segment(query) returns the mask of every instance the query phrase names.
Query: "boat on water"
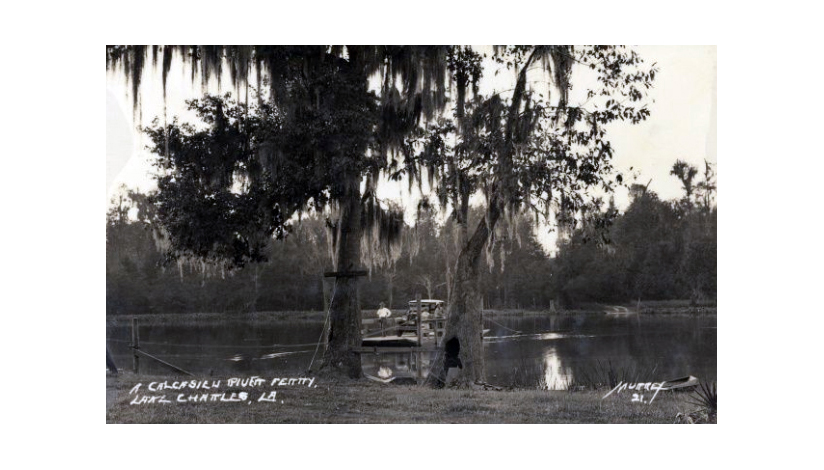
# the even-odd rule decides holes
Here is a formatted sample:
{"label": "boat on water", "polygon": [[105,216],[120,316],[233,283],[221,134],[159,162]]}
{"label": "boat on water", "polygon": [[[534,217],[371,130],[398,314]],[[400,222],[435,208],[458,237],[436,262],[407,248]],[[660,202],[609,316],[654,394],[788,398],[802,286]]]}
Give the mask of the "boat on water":
{"label": "boat on water", "polygon": [[[421,347],[425,346],[436,347],[441,345],[445,333],[446,319],[446,304],[444,300],[430,299],[421,299],[419,308],[416,300],[409,301],[405,314],[397,317],[363,319],[362,324],[362,347]],[[486,335],[490,330],[485,328],[482,333]],[[418,317],[420,310],[420,320]]]}
{"label": "boat on water", "polygon": [[684,389],[695,387],[699,384],[699,379],[695,377],[690,375],[669,380],[665,381],[661,389],[662,391]]}

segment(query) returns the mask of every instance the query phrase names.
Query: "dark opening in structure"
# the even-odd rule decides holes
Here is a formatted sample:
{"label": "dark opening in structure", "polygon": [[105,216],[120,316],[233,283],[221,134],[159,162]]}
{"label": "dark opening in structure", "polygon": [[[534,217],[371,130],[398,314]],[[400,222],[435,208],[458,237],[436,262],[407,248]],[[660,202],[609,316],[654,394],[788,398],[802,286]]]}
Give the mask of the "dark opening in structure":
{"label": "dark opening in structure", "polygon": [[460,349],[460,343],[457,337],[453,337],[446,342],[445,346],[445,350],[444,373],[448,372],[448,369],[452,367],[457,367],[462,370],[462,363],[459,357]]}

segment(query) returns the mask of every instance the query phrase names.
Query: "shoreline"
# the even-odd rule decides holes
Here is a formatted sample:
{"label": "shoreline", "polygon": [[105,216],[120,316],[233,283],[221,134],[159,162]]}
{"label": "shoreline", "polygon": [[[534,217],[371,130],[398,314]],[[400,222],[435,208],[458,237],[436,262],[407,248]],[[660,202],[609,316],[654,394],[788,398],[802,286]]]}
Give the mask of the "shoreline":
{"label": "shoreline", "polygon": [[[261,312],[161,313],[106,315],[106,326],[117,327],[130,326],[132,318],[137,318],[141,325],[163,325],[174,324],[178,325],[199,324],[214,322],[233,322],[253,324],[263,324],[295,321],[299,322],[312,321],[322,322],[324,318],[324,311],[271,311]],[[690,316],[717,315],[717,307],[713,305],[692,307],[687,305],[673,305],[669,302],[660,306],[641,303],[640,311],[636,311],[633,307],[625,305],[631,311],[615,315],[679,315]],[[606,308],[610,305],[603,308],[562,309],[552,312],[547,309],[532,310],[528,309],[491,309],[483,311],[484,317],[491,318],[502,316],[560,316],[583,315],[606,315]],[[375,309],[363,309],[363,319],[375,317]],[[401,309],[393,309],[391,314],[399,316],[405,312]]]}

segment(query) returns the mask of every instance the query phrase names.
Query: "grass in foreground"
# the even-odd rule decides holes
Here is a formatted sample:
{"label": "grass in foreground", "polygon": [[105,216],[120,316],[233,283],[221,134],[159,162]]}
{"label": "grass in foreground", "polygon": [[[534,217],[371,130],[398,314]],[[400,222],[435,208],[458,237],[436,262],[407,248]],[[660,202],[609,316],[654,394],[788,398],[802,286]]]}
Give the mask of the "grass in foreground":
{"label": "grass in foreground", "polygon": [[[130,389],[139,382],[145,387],[149,382],[184,380],[180,378],[136,376],[127,373],[115,377],[107,376],[107,423],[673,423],[678,415],[693,412],[696,406],[689,403],[689,394],[660,392],[652,404],[631,403],[632,394],[613,395],[601,400],[606,391],[583,391],[579,392],[524,390],[503,391],[447,389],[436,390],[417,386],[385,385],[367,381],[326,382],[318,378],[316,388],[296,387],[271,388],[277,390],[277,403],[256,402],[262,389],[249,392],[253,403],[176,403],[175,399],[181,391],[165,391],[169,404],[129,404],[135,395],[129,395]],[[224,388],[220,392],[243,390]],[[185,394],[200,393],[184,389]]]}

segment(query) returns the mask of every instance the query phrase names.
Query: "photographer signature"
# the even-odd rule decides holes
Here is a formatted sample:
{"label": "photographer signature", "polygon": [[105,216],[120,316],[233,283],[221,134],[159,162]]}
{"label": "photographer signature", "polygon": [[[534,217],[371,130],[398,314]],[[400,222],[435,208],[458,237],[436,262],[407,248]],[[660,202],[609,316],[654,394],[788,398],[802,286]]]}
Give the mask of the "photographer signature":
{"label": "photographer signature", "polygon": [[[646,404],[651,404],[656,397],[659,391],[663,389],[665,382],[628,383],[621,381],[618,385],[608,392],[602,399],[606,398],[614,392],[619,395],[622,391],[630,390],[634,391],[631,401]],[[648,392],[653,391],[654,393],[648,402],[645,398],[645,394],[638,392]]]}

